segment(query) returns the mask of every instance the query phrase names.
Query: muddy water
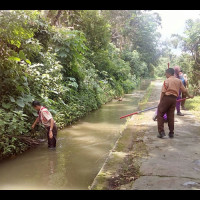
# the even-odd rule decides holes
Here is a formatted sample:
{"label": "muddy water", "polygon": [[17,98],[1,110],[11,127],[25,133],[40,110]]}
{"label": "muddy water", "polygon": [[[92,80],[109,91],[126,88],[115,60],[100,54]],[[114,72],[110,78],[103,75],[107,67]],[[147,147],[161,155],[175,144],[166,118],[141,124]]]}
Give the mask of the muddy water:
{"label": "muddy water", "polygon": [[73,190],[79,189],[83,190],[88,189],[96,175],[100,169],[118,137],[123,125],[126,121],[126,119],[118,119],[122,116],[137,111],[137,105],[139,100],[143,95],[146,87],[144,84],[143,87],[131,94],[126,94],[122,102],[115,100],[102,106],[99,110],[92,112],[78,122],[58,132],[57,143],[57,148],[54,150],[49,150],[46,143],[42,144],[36,148],[32,149],[13,159],[4,161],[0,163],[0,189],[58,189]]}

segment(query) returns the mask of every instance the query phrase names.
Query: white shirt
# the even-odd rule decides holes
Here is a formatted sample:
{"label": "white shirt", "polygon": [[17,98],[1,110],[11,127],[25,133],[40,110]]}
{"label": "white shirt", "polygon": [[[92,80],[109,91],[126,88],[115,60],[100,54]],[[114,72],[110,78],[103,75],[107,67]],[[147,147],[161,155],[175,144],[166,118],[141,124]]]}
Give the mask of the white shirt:
{"label": "white shirt", "polygon": [[41,123],[45,126],[49,127],[51,123],[50,124],[50,119],[52,119],[53,118],[51,114],[48,110],[48,109],[42,106],[40,109],[39,114],[39,119]]}

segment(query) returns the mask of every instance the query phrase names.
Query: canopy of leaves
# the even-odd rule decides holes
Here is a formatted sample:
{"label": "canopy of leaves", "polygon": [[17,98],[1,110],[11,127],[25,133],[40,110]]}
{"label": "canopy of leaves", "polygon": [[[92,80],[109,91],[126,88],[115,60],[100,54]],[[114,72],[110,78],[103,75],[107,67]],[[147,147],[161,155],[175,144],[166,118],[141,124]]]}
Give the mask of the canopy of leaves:
{"label": "canopy of leaves", "polygon": [[159,17],[139,11],[109,11],[87,10],[76,11],[70,10],[49,10],[43,11],[25,10],[13,11],[0,11],[0,93],[1,97],[0,102],[0,136],[17,135],[30,134],[30,126],[37,114],[30,105],[33,100],[38,100],[49,109],[56,121],[59,129],[69,124],[109,101],[116,96],[120,96],[134,89],[142,77],[154,76],[154,67],[156,67],[158,57],[160,52],[157,48],[159,36],[156,31],[159,24]]}

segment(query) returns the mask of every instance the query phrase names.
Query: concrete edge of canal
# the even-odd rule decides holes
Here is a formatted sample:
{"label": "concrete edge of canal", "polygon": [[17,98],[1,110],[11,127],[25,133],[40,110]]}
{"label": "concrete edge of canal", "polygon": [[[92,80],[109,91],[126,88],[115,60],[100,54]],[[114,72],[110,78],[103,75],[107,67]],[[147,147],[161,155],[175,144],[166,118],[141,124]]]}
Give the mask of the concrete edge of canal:
{"label": "concrete edge of canal", "polygon": [[[121,131],[119,137],[113,147],[105,161],[102,167],[94,179],[92,183],[88,188],[90,190],[116,190],[131,189],[134,181],[140,176],[140,172],[139,167],[140,169],[141,158],[148,156],[148,152],[145,144],[143,140],[143,137],[146,130],[146,126],[142,127],[140,125],[143,120],[143,114],[141,114],[136,117],[134,116],[128,118]],[[151,81],[139,103],[138,104],[138,110],[144,108],[152,92],[155,82]]]}

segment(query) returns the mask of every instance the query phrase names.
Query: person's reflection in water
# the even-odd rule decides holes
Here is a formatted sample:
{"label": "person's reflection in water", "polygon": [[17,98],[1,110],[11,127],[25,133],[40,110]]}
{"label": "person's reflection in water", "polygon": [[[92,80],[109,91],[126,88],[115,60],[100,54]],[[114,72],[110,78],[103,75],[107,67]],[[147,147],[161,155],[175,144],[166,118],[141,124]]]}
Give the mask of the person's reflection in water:
{"label": "person's reflection in water", "polygon": [[[52,174],[55,172],[55,157],[57,156],[52,155],[55,153],[56,155],[56,152],[52,152],[52,154],[51,152],[49,156],[50,160],[49,158],[49,163],[50,171],[49,169],[51,175]],[[51,151],[56,151],[56,149],[52,149]]]}
{"label": "person's reflection in water", "polygon": [[52,148],[50,152],[48,152],[47,159],[48,160],[47,163],[47,178],[48,176],[47,186],[51,188],[54,188],[56,172],[57,160],[56,148],[53,149]]}

